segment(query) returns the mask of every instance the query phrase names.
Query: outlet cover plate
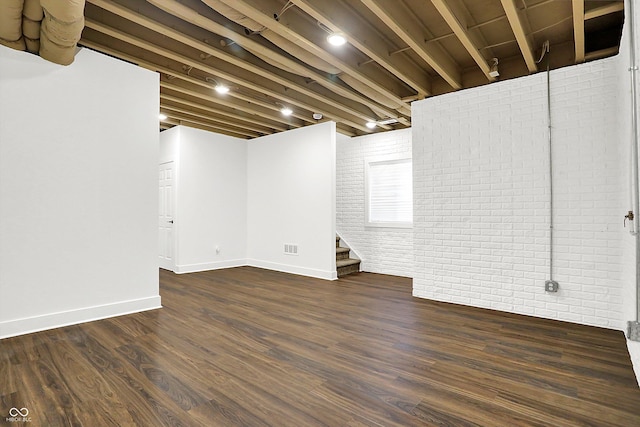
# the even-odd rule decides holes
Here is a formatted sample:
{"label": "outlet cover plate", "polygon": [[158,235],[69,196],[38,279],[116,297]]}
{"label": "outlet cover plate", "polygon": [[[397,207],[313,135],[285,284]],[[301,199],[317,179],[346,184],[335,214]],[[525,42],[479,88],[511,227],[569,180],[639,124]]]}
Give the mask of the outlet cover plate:
{"label": "outlet cover plate", "polygon": [[629,321],[628,324],[627,336],[629,340],[635,341],[639,341],[640,343],[640,322],[636,321]]}
{"label": "outlet cover plate", "polygon": [[545,291],[548,292],[557,292],[559,287],[559,283],[553,280],[547,280],[545,283]]}

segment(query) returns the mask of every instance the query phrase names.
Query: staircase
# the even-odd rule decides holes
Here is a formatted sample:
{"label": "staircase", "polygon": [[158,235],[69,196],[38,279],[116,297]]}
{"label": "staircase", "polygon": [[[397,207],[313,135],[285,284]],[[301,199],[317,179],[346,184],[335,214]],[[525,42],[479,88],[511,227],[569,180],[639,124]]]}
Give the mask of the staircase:
{"label": "staircase", "polygon": [[359,272],[360,264],[360,260],[351,258],[349,257],[350,253],[350,249],[346,247],[340,247],[340,238],[336,235],[336,260],[337,276],[342,277],[349,274]]}

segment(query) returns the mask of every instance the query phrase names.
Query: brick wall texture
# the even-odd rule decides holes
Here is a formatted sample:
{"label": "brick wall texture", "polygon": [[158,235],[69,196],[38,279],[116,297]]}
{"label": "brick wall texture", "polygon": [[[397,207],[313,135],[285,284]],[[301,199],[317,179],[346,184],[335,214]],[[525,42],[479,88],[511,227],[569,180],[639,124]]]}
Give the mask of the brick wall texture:
{"label": "brick wall texture", "polygon": [[626,181],[620,170],[628,140],[621,140],[618,115],[624,113],[616,99],[620,83],[615,77],[618,66],[614,58],[551,71],[551,94],[554,228],[553,235],[553,278],[561,285],[558,293],[545,293],[544,283],[549,277],[550,191],[546,83],[546,72],[423,100],[413,103],[414,246],[413,296],[623,330],[622,244],[620,234]]}
{"label": "brick wall texture", "polygon": [[336,229],[338,233],[361,258],[363,271],[408,277],[412,277],[413,267],[413,229],[404,229],[365,227],[365,163],[367,159],[393,157],[411,158],[412,152],[411,129],[407,129],[351,138],[343,138],[337,140],[336,191]]}

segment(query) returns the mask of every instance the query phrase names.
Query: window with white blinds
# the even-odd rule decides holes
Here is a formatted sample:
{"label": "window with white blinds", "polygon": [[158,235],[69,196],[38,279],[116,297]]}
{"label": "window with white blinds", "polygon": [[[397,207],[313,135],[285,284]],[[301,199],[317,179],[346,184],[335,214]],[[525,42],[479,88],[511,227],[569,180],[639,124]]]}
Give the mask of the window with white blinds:
{"label": "window with white blinds", "polygon": [[366,222],[369,226],[392,227],[404,227],[408,228],[412,227],[413,211],[412,172],[412,159],[395,159],[393,160],[367,161],[365,169],[366,201],[365,207]]}

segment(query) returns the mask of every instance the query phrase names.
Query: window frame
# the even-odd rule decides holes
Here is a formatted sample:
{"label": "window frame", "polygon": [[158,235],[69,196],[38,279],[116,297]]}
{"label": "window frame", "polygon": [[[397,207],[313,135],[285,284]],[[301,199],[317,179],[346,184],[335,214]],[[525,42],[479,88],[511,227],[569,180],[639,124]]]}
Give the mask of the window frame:
{"label": "window frame", "polygon": [[[364,197],[365,205],[365,227],[380,228],[392,228],[409,229],[413,228],[413,167],[411,155],[395,155],[380,157],[370,157],[364,159],[365,181],[365,193]],[[411,167],[411,201],[412,205],[410,222],[404,221],[370,221],[370,215],[371,177],[371,166],[378,164],[396,164],[399,163],[408,163]]]}

